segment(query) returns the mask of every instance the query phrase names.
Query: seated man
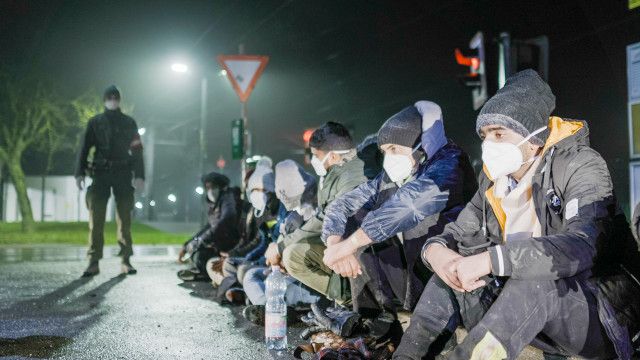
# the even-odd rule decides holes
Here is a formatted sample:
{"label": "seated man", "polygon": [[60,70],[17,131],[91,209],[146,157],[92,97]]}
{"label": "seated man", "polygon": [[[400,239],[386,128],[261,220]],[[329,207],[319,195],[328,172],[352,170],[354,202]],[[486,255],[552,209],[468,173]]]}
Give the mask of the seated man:
{"label": "seated man", "polygon": [[271,245],[279,251],[269,259],[270,263],[279,263],[281,255],[283,264],[289,274],[307,286],[329,298],[343,303],[350,299],[348,280],[335,273],[321,261],[326,247],[320,238],[326,208],[335,199],[366,181],[364,174],[364,164],[356,155],[356,151],[351,137],[347,129],[343,125],[333,122],[328,122],[313,132],[309,144],[313,155],[312,162],[313,168],[320,177],[318,188],[318,206],[314,215],[299,229],[279,239],[277,245]]}
{"label": "seated man", "polygon": [[422,251],[423,260],[438,274],[431,278],[413,314],[410,325],[393,359],[422,359],[428,351],[436,354],[435,343],[460,324],[470,332],[448,357],[454,359],[515,359],[525,346],[531,344],[549,354],[597,359],[612,358],[629,359],[632,353],[630,335],[638,332],[638,290],[626,275],[638,271],[638,249],[618,208],[606,162],[590,147],[586,122],[549,117],[555,106],[555,98],[547,84],[532,70],[525,70],[510,77],[503,88],[484,105],[477,119],[476,129],[482,140],[482,157],[484,164],[479,190],[454,223],[449,224],[441,235],[429,238]]}
{"label": "seated man", "polygon": [[208,222],[203,228],[184,244],[179,254],[178,261],[183,263],[187,254],[190,258],[194,268],[186,270],[182,270],[177,274],[183,281],[202,280],[208,279],[205,263],[210,259],[218,256],[220,252],[229,251],[237,244],[239,237],[239,203],[239,197],[229,185],[229,179],[224,175],[215,172],[211,172],[202,178],[206,193],[206,200],[208,211]]}
{"label": "seated man", "polygon": [[275,195],[274,178],[271,159],[264,156],[256,165],[256,169],[247,181],[246,193],[253,210],[256,221],[258,242],[253,244],[253,248],[249,249],[245,256],[237,257],[228,257],[226,252],[221,254],[223,258],[222,271],[223,279],[218,288],[218,299],[224,302],[225,296],[227,301],[244,303],[244,292],[237,285],[241,285],[246,271],[264,262],[263,256],[269,243],[275,240],[279,234],[280,225],[288,214]]}
{"label": "seated man", "polygon": [[[363,322],[370,336],[380,337],[392,329],[397,336],[401,329],[398,325],[389,328],[397,318],[394,298],[398,299],[406,310],[412,311],[430,275],[420,260],[420,251],[427,238],[441,233],[445,225],[455,219],[477,188],[477,182],[467,154],[445,137],[441,108],[437,104],[427,101],[420,101],[389,118],[378,131],[378,145],[384,154],[383,171],[375,178],[338,198],[328,207],[323,226],[323,237],[328,247],[325,253],[325,264],[344,276],[351,277],[353,309],[365,318],[376,320]],[[344,241],[348,220],[357,216],[358,230]],[[357,254],[356,249],[362,246],[368,246]]]}
{"label": "seated man", "polygon": [[[317,184],[315,178],[307,172],[293,160],[285,160],[275,165],[275,189],[276,195],[289,214],[284,222],[280,227],[280,238],[294,231],[314,215],[316,202]],[[264,325],[264,306],[266,302],[265,287],[265,281],[271,270],[265,266],[258,266],[247,271],[242,281],[245,292],[251,304],[244,309],[243,314],[245,318],[259,325]],[[290,307],[294,307],[299,304],[307,304],[314,303],[320,298],[315,291],[309,289],[290,276],[285,276],[288,285],[286,291],[285,300]],[[283,266],[279,263],[274,263],[270,261],[277,252],[276,241],[269,246],[266,256],[268,266]]]}

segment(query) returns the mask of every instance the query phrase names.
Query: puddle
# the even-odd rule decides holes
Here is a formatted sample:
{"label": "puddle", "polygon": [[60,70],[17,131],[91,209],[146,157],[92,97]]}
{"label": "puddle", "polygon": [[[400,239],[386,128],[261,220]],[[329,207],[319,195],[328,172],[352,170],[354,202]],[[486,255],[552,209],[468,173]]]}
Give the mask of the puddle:
{"label": "puddle", "polygon": [[17,356],[35,358],[49,358],[55,355],[58,350],[72,342],[73,341],[69,338],[58,336],[40,336],[36,335],[13,339],[0,338],[0,357],[13,356]]}
{"label": "puddle", "polygon": [[[86,260],[87,246],[62,246],[4,246],[0,247],[0,263],[30,262],[53,261],[82,261]],[[136,258],[166,258],[174,260],[179,252],[179,247],[175,246],[147,246],[143,245],[137,246],[134,245],[134,253]],[[117,257],[120,248],[116,246],[106,246],[104,249],[104,258],[110,258]]]}

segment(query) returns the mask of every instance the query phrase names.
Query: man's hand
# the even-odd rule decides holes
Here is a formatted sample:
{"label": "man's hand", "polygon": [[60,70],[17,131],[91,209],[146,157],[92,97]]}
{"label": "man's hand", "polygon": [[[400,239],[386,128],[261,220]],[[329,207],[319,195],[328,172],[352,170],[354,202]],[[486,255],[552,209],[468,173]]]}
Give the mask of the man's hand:
{"label": "man's hand", "polygon": [[266,263],[269,266],[273,266],[280,265],[281,261],[281,257],[278,251],[278,247],[277,243],[270,243],[265,253]]}
{"label": "man's hand", "polygon": [[332,235],[328,237],[326,243],[327,243],[327,247],[340,243],[342,241],[342,237],[337,235]]}
{"label": "man's hand", "polygon": [[132,184],[136,191],[140,192],[139,193],[143,192],[145,186],[145,182],[144,179],[140,178],[136,178],[133,180],[133,184]]}
{"label": "man's hand", "polygon": [[357,248],[351,241],[341,241],[340,243],[334,244],[326,248],[324,252],[323,262],[329,267],[335,270],[334,267],[338,261],[342,260],[346,257],[351,256],[356,252]]}
{"label": "man's hand", "polygon": [[219,252],[220,257],[223,259],[229,258],[229,253],[227,252],[221,252],[223,251]]}
{"label": "man's hand", "polygon": [[186,254],[186,250],[185,247],[182,247],[178,255],[177,263],[185,263],[184,258]]}
{"label": "man's hand", "polygon": [[79,176],[75,178],[77,187],[79,190],[83,190],[84,188],[85,180],[84,176]]}
{"label": "man's hand", "polygon": [[458,277],[457,270],[457,263],[463,259],[461,255],[440,244],[434,243],[425,249],[424,257],[431,266],[436,274],[450,287],[455,290],[462,292],[464,292],[464,289]]}
{"label": "man's hand", "polygon": [[355,256],[356,255],[350,255],[343,258],[334,264],[332,268],[333,271],[344,277],[356,278],[357,276],[362,274],[361,266]]}
{"label": "man's hand", "polygon": [[480,280],[480,278],[491,273],[491,263],[489,251],[484,252],[476,255],[465,257],[456,263],[457,275],[460,282],[465,291],[472,291],[487,284],[484,280]]}

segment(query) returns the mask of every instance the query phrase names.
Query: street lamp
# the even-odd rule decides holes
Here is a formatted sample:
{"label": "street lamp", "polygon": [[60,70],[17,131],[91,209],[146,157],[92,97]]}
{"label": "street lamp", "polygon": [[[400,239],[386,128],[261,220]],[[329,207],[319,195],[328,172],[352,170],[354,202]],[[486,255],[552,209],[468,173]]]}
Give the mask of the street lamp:
{"label": "street lamp", "polygon": [[195,188],[195,193],[199,194],[197,195],[202,195],[204,194],[204,190],[203,187],[199,186]]}
{"label": "street lamp", "polygon": [[178,200],[177,199],[176,195],[172,194],[169,194],[167,197],[167,198],[170,202],[174,203]]}
{"label": "street lamp", "polygon": [[[201,97],[200,128],[199,134],[200,156],[200,174],[204,174],[206,159],[206,152],[207,148],[206,143],[206,128],[207,106],[207,94],[208,82],[207,77],[203,75],[201,81]],[[189,71],[189,67],[183,63],[175,63],[171,65],[171,70],[178,73],[186,73]],[[204,210],[206,206],[206,202],[202,201],[201,223],[204,223]]]}

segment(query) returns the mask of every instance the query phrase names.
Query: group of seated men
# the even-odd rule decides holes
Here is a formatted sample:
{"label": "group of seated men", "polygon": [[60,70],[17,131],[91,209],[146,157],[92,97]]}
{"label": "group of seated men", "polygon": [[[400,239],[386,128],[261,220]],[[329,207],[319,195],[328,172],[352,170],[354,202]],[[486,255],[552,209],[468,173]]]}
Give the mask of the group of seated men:
{"label": "group of seated men", "polygon": [[[209,224],[185,244],[179,260],[190,259],[194,267],[179,274],[184,280],[210,279],[218,289],[219,301],[247,304],[242,314],[256,324],[264,324],[265,278],[277,265],[287,276],[286,300],[294,322],[296,306],[311,304],[311,312],[303,316],[304,322],[346,338],[357,336],[390,341],[393,359],[422,359],[444,354],[453,359],[515,359],[528,344],[542,350],[546,358],[582,357],[596,359],[615,358],[630,359],[638,348],[640,333],[640,260],[638,244],[616,200],[606,162],[590,145],[587,122],[552,116],[556,100],[549,86],[532,69],[517,73],[481,108],[474,129],[482,141],[482,171],[476,175],[465,152],[445,135],[442,109],[431,101],[418,101],[385,120],[378,132],[356,147],[348,130],[340,123],[328,122],[314,131],[309,142],[316,178],[291,159],[273,165],[269,157],[262,158],[246,181],[246,203],[224,175],[212,173],[203,177],[209,208]],[[408,328],[404,330],[398,320],[398,310],[412,312]],[[462,342],[454,334],[458,327],[468,330]]]}

